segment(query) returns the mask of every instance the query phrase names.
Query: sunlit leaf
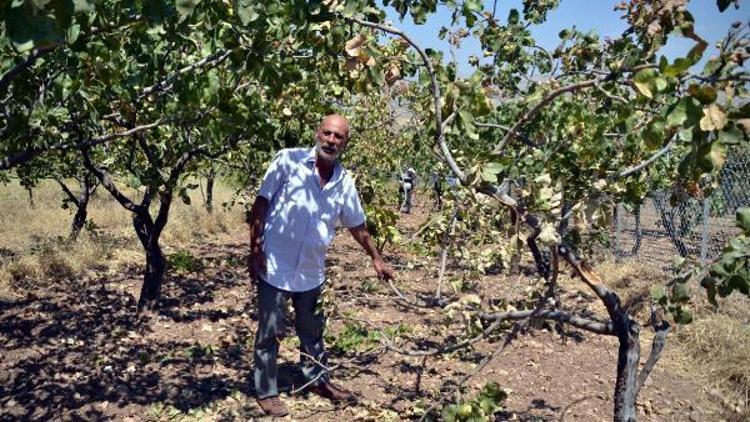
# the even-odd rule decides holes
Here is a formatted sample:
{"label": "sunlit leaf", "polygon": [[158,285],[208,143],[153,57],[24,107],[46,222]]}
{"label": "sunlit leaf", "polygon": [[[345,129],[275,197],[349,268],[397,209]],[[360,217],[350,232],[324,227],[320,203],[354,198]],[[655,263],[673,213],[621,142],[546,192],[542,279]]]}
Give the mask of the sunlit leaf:
{"label": "sunlit leaf", "polygon": [[704,117],[700,121],[700,128],[704,131],[709,131],[720,130],[726,126],[727,122],[727,118],[724,112],[715,104],[711,104],[711,105],[703,109]]}

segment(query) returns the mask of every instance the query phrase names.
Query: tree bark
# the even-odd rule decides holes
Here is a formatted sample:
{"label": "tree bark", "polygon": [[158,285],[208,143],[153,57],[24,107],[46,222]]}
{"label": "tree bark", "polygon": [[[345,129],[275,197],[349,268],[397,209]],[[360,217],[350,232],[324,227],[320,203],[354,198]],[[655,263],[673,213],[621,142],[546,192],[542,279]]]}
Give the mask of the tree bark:
{"label": "tree bark", "polygon": [[76,211],[73,218],[71,226],[71,231],[69,237],[70,240],[76,240],[84,226],[87,218],[87,213],[88,197],[83,202],[79,202],[77,206]]}
{"label": "tree bark", "polygon": [[137,234],[146,253],[146,266],[144,272],[143,284],[141,290],[137,307],[137,314],[140,315],[150,312],[156,309],[161,295],[161,288],[166,268],[166,261],[159,243],[159,235],[161,231],[156,229],[150,215],[136,215],[133,220],[134,227]]}
{"label": "tree bark", "polygon": [[158,304],[161,294],[161,288],[166,266],[166,261],[157,240],[152,244],[146,253],[146,268],[144,274],[144,279],[138,303],[137,312],[140,315],[155,310]]}
{"label": "tree bark", "polygon": [[71,226],[71,232],[69,236],[70,240],[75,240],[78,236],[85,225],[87,218],[87,208],[91,196],[98,185],[94,179],[88,176],[84,176],[79,182],[80,192],[74,202],[76,206],[76,211]]}
{"label": "tree bark", "polygon": [[213,210],[213,192],[216,174],[216,170],[212,167],[211,167],[207,176],[206,181],[206,188],[205,207],[208,213],[211,214]]}
{"label": "tree bark", "polygon": [[640,345],[639,340],[640,326],[623,313],[619,321],[615,321],[615,329],[619,341],[617,371],[614,399],[614,421],[619,422],[630,422],[636,420],[636,411],[637,385],[636,381],[640,356]]}

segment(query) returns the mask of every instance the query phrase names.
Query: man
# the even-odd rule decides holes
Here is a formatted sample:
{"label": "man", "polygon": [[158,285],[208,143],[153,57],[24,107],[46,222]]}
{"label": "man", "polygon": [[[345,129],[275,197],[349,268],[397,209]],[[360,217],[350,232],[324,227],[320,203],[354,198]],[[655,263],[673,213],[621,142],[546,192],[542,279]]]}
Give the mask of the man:
{"label": "man", "polygon": [[435,208],[438,212],[442,210],[442,195],[443,193],[441,176],[437,170],[433,170],[431,173],[431,180],[434,193],[436,198]]}
{"label": "man", "polygon": [[412,205],[411,199],[413,190],[415,186],[416,182],[416,173],[414,169],[410,167],[405,172],[401,174],[400,181],[399,192],[403,194],[403,201],[400,210],[403,213],[409,213]]}
{"label": "man", "polygon": [[365,215],[351,176],[343,169],[338,160],[349,140],[349,128],[347,120],[340,115],[332,114],[323,119],[315,134],[316,147],[308,149],[288,149],[280,151],[268,168],[251,211],[250,220],[250,250],[249,271],[257,286],[258,329],[255,341],[254,364],[254,379],[257,401],[267,415],[283,416],[289,413],[278,396],[277,373],[278,336],[282,334],[284,327],[284,306],[290,297],[295,311],[294,326],[300,340],[301,358],[303,373],[310,386],[309,391],[335,401],[350,400],[352,394],[330,383],[326,367],[327,363],[323,340],[324,316],[316,306],[325,278],[325,253],[334,236],[336,223],[340,221],[370,256],[378,277],[388,279],[393,278],[393,271],[382,259],[365,227]]}

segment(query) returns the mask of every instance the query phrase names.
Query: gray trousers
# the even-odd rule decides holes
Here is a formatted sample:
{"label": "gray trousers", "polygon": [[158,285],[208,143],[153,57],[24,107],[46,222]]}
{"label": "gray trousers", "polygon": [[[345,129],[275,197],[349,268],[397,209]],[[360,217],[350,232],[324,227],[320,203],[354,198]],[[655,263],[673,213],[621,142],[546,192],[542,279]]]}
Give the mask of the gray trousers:
{"label": "gray trousers", "polygon": [[[284,309],[288,299],[291,298],[295,313],[294,326],[300,342],[302,371],[307,382],[314,380],[310,385],[317,385],[328,381],[328,375],[323,366],[327,366],[327,359],[323,342],[323,332],[325,320],[322,310],[316,312],[316,305],[323,286],[304,292],[290,292],[279,289],[262,280],[256,282],[257,290],[258,328],[255,339],[254,362],[254,382],[256,395],[259,399],[278,395],[277,376],[277,359],[280,336],[284,333],[286,325],[286,316]],[[314,357],[315,361],[309,359],[306,355]]]}

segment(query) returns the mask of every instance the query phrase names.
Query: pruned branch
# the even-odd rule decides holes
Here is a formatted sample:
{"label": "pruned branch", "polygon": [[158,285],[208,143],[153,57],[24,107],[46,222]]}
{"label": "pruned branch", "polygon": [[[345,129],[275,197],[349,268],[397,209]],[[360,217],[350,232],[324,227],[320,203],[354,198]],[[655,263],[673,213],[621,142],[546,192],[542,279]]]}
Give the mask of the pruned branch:
{"label": "pruned branch", "polygon": [[569,246],[563,244],[558,247],[559,256],[566,260],[583,282],[589,286],[605,305],[611,317],[614,317],[611,300],[613,296],[616,297],[608,288],[604,286],[601,280],[585,262],[579,260]]}
{"label": "pruned branch", "polygon": [[476,336],[458,343],[431,350],[405,350],[397,348],[391,343],[386,340],[386,347],[396,353],[408,356],[434,356],[453,352],[465,348],[486,338],[498,328],[500,324],[507,321],[534,320],[551,320],[567,324],[583,330],[598,334],[615,336],[613,325],[610,321],[604,322],[591,319],[559,310],[540,310],[533,309],[529,310],[504,312],[500,313],[480,314],[480,318],[489,321],[493,323]]}

